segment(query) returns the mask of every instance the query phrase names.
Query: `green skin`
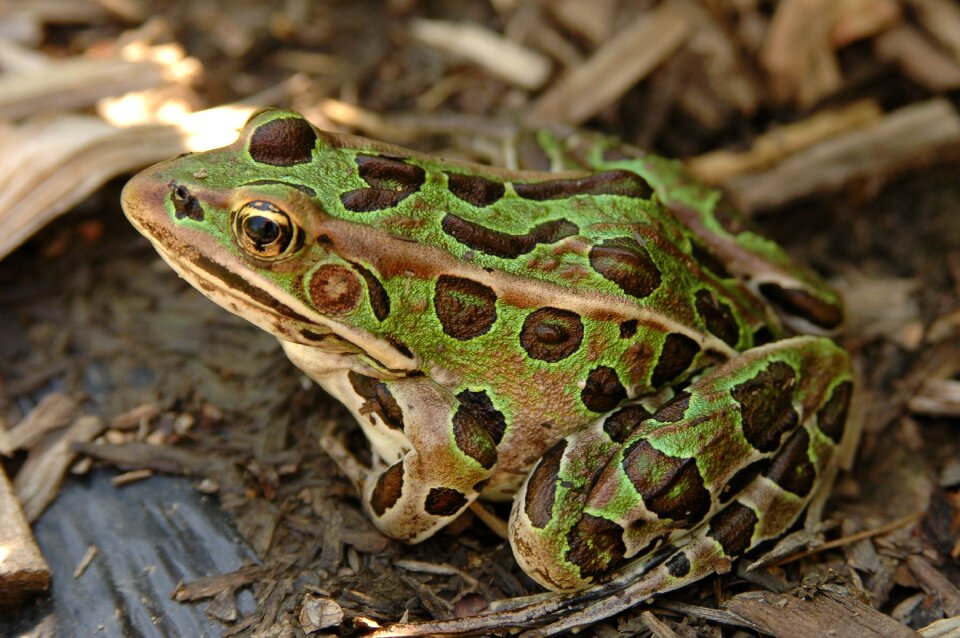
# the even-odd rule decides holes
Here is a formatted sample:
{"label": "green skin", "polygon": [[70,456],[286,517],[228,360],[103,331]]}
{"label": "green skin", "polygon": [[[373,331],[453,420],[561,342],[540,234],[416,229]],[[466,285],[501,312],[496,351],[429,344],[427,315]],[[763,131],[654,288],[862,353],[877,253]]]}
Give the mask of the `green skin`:
{"label": "green skin", "polygon": [[375,467],[364,467],[338,447],[333,455],[357,485],[371,518],[384,533],[407,542],[421,542],[461,514],[477,498],[514,501],[509,535],[518,562],[533,578],[552,590],[575,591],[607,579],[612,572],[643,564],[650,594],[705,577],[718,564],[782,534],[797,519],[829,470],[842,435],[852,386],[849,356],[825,336],[843,319],[838,298],[813,275],[791,264],[782,249],[750,231],[720,204],[720,194],[689,180],[675,163],[617,146],[609,139],[539,135],[545,162],[566,172],[508,171],[431,157],[369,140],[319,131],[292,111],[268,110],[253,116],[234,145],[163,162],[133,177],[122,193],[125,213],[172,267],[211,299],[277,336],[291,360],[351,410],[374,448]]}

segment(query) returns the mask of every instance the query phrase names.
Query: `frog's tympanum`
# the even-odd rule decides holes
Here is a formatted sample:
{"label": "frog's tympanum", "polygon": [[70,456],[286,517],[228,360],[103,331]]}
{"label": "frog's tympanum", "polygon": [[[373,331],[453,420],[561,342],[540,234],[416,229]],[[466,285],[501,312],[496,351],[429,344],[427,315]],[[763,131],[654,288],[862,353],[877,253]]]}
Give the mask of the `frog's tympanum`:
{"label": "frog's tympanum", "polygon": [[564,172],[509,171],[437,158],[352,136],[322,132],[293,111],[267,110],[253,116],[234,145],[160,163],[135,176],[123,191],[124,212],[173,268],[210,299],[278,337],[291,361],[350,409],[372,446],[375,465],[354,474],[365,508],[379,530],[411,544],[426,539],[456,518],[476,499],[513,500],[509,539],[522,569],[548,589],[580,590],[641,559],[651,562],[645,577],[661,592],[691,582],[792,527],[832,466],[845,425],[853,385],[849,356],[827,337],[843,321],[839,299],[816,276],[793,265],[778,246],[749,230],[717,193],[686,178],[677,164],[645,153],[625,154],[607,140],[586,145],[543,132],[538,139],[547,157],[575,168]]}

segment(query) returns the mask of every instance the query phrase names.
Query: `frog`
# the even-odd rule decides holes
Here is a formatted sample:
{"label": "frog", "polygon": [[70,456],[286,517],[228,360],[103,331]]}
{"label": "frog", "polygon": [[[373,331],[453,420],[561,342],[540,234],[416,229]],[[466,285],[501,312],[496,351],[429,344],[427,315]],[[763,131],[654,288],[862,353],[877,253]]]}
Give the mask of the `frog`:
{"label": "frog", "polygon": [[549,591],[577,592],[601,585],[626,569],[640,572],[647,594],[658,594],[696,581],[791,530],[833,469],[847,425],[854,384],[850,355],[832,339],[844,322],[841,299],[817,274],[792,262],[784,249],[755,232],[720,192],[687,176],[679,162],[628,147],[611,138],[541,131],[533,136],[541,167],[508,169],[434,156],[348,134],[323,131],[294,110],[266,109],[251,116],[233,145],[184,155],[144,169],[122,191],[123,212],[173,270],[212,301],[276,336],[289,360],[349,410],[370,445],[370,462],[344,449],[335,458],[356,487],[366,513],[381,532],[407,543],[422,543],[480,501],[511,502],[508,541],[522,570]]}

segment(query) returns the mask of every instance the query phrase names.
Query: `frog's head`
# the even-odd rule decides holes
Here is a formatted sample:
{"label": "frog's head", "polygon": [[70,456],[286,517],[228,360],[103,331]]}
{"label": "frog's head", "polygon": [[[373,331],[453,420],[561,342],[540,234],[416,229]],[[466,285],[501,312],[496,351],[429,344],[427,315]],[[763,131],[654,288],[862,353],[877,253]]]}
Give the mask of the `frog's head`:
{"label": "frog's head", "polygon": [[356,172],[328,135],[316,129],[300,115],[289,111],[269,110],[253,115],[233,145],[205,152],[186,154],[146,169],[127,182],[122,194],[122,206],[130,222],[153,243],[158,252],[180,275],[209,298],[283,340],[340,352],[364,352],[386,368],[402,369],[414,366],[411,356],[364,330],[362,314],[374,312],[364,298],[363,269],[349,262],[336,248],[337,222],[324,212],[324,198],[344,191]]}

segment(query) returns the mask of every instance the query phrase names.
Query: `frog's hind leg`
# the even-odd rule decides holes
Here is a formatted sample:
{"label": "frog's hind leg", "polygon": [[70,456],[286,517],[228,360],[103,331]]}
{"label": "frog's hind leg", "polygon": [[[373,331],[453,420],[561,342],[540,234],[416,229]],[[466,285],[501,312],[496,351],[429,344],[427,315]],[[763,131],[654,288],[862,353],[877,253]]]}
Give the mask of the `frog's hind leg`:
{"label": "frog's hind leg", "polygon": [[[749,350],[698,380],[648,418],[638,418],[628,431],[609,426],[610,415],[584,432],[570,436],[545,455],[518,496],[511,519],[511,540],[519,562],[533,577],[552,589],[572,591],[605,581],[615,572],[629,573],[636,591],[666,591],[697,580],[764,542],[782,535],[804,510],[829,464],[843,433],[853,380],[848,355],[830,340],[804,335]],[[596,449],[601,449],[603,465],[588,472],[583,469]],[[602,431],[612,433],[604,442]]]}

